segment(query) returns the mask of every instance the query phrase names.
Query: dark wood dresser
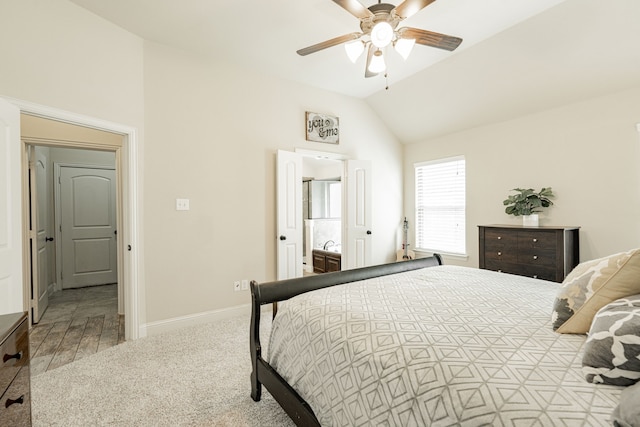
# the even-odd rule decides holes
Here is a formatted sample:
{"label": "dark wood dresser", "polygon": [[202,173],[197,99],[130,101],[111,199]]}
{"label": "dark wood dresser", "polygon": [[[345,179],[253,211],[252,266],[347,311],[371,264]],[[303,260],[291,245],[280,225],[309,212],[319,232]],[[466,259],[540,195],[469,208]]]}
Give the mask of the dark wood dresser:
{"label": "dark wood dresser", "polygon": [[0,367],[0,426],[31,426],[30,377],[30,358],[27,313],[17,313],[15,314],[0,315],[0,353],[2,360]]}
{"label": "dark wood dresser", "polygon": [[487,225],[479,227],[479,268],[531,277],[558,282],[562,282],[566,276],[579,262],[579,227],[553,227],[549,226],[531,227],[526,227],[514,225]]}

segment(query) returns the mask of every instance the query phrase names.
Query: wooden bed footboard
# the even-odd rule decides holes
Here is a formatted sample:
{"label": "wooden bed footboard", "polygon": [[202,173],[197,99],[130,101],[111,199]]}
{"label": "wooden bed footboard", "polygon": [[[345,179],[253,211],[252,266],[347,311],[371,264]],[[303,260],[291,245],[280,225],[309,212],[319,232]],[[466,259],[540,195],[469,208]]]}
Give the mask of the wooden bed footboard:
{"label": "wooden bed footboard", "polygon": [[262,385],[264,385],[293,421],[299,426],[316,426],[320,425],[312,409],[288,383],[262,357],[262,349],[260,341],[260,324],[261,306],[267,304],[286,300],[302,293],[337,285],[434,266],[442,265],[442,259],[437,253],[430,257],[336,272],[278,281],[267,282],[259,284],[255,281],[251,281],[252,311],[250,329],[250,347],[252,367],[251,380],[251,396],[254,401],[259,401],[261,397]]}

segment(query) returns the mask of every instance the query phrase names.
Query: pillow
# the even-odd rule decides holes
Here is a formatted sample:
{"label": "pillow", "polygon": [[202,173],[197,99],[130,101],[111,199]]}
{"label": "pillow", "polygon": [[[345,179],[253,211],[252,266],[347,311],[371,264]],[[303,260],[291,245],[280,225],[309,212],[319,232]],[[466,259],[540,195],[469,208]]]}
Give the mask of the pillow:
{"label": "pillow", "polygon": [[637,404],[640,402],[640,382],[622,391],[619,404],[615,409],[612,415],[612,420],[614,427],[640,427],[640,405]]}
{"label": "pillow", "polygon": [[592,323],[584,349],[582,369],[587,381],[591,383],[625,386],[631,385],[640,380],[640,294],[627,298],[619,299],[607,305],[598,311]]}
{"label": "pillow", "polygon": [[640,293],[640,248],[629,251],[582,263],[575,267],[564,280],[555,301],[552,317],[553,329],[559,333],[569,333],[584,334],[588,332],[593,318],[598,310],[610,302],[617,299]]}

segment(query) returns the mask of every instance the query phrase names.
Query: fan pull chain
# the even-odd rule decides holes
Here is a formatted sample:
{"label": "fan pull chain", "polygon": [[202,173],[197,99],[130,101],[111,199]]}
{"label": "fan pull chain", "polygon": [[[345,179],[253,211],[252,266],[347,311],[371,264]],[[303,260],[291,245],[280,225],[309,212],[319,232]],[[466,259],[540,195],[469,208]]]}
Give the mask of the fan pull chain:
{"label": "fan pull chain", "polygon": [[385,90],[388,90],[389,89],[388,80],[388,73],[385,72],[385,76],[384,74],[385,80]]}

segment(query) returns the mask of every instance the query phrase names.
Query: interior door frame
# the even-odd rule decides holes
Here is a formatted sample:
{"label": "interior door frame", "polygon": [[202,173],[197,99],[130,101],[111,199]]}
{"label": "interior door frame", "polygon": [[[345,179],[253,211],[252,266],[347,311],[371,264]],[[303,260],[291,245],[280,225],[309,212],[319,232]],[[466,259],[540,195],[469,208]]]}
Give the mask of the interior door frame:
{"label": "interior door frame", "polygon": [[[25,175],[29,173],[27,150],[29,144],[66,148],[80,148],[115,152],[118,201],[121,207],[118,211],[118,222],[121,226],[122,233],[118,243],[118,278],[123,284],[125,324],[125,339],[134,340],[146,335],[141,322],[143,307],[141,270],[140,266],[142,257],[140,217],[141,195],[139,190],[140,174],[138,132],[136,128],[54,108],[6,97],[2,98],[19,108],[21,113],[32,115],[47,119],[114,133],[122,135],[123,139],[121,146],[83,142],[28,139],[21,138],[22,184],[22,215],[24,224],[28,224],[28,180]],[[31,305],[30,279],[29,234],[26,226],[22,229],[23,279],[25,308]]]}
{"label": "interior door frame", "polygon": [[[341,215],[341,235],[342,247],[343,249],[348,247],[347,236],[347,224],[348,220],[347,216],[349,203],[345,177],[347,173],[345,169],[348,161],[352,159],[348,156],[340,153],[327,152],[314,150],[310,150],[296,147],[293,152],[300,155],[303,157],[309,157],[324,160],[338,161],[342,163],[341,168]],[[341,270],[346,270],[349,260],[347,251],[343,251],[341,255]]]}

